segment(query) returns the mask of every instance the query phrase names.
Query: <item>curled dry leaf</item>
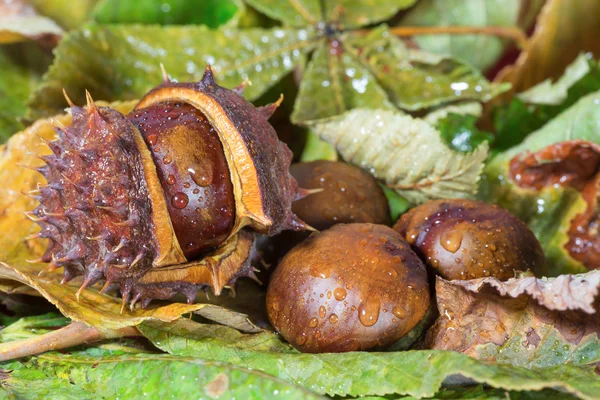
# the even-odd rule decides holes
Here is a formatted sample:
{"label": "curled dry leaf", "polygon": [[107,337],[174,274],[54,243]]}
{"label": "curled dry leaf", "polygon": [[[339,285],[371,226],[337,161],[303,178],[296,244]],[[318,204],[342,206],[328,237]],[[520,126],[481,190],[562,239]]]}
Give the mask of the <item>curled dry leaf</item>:
{"label": "curled dry leaf", "polygon": [[565,275],[552,279],[538,279],[534,277],[514,278],[503,283],[492,277],[468,281],[448,281],[437,278],[436,293],[440,316],[425,338],[425,347],[436,349],[458,351],[479,359],[525,366],[545,367],[564,363],[581,364],[592,364],[600,361],[600,320],[594,315],[600,309],[600,271],[593,271],[583,275]]}
{"label": "curled dry leaf", "polygon": [[582,272],[599,267],[600,253],[597,225],[600,218],[597,209],[597,193],[600,177],[600,139],[597,128],[600,98],[600,92],[596,92],[582,98],[575,104],[529,136],[523,143],[497,155],[486,167],[480,193],[484,199],[506,208],[527,223],[538,238],[544,250],[551,275]]}
{"label": "curled dry leaf", "polygon": [[515,64],[506,67],[497,75],[495,82],[510,82],[514,92],[521,92],[548,78],[556,79],[561,75],[565,67],[581,52],[589,51],[600,56],[600,42],[596,39],[600,33],[600,26],[597,22],[597,16],[600,11],[600,2],[593,0],[566,1],[562,0],[548,0],[539,15],[535,30],[528,46],[520,55]]}
{"label": "curled dry leaf", "polygon": [[387,186],[414,203],[420,203],[429,199],[450,198],[466,198],[473,197],[477,190],[477,185],[488,151],[487,143],[483,143],[472,152],[467,154],[453,151],[444,144],[438,131],[423,120],[389,110],[374,110],[356,109],[341,115],[311,123],[311,128],[323,139],[332,144],[346,161],[362,167],[384,182]]}
{"label": "curled dry leaf", "polygon": [[21,0],[15,0],[11,1],[3,0],[0,3],[0,44],[12,43],[30,39],[38,40],[53,46],[57,43],[63,31],[54,21],[48,18],[38,15],[34,8],[28,2]]}
{"label": "curled dry leaf", "polygon": [[[37,157],[41,154],[48,154],[49,150],[44,142],[53,138],[55,134],[50,120],[40,120],[24,131],[14,136],[8,143],[0,159],[0,177],[5,184],[0,191],[0,230],[11,233],[0,237],[0,279],[18,282],[33,288],[53,304],[67,317],[106,330],[117,329],[138,324],[145,320],[156,319],[163,321],[173,321],[183,314],[199,310],[207,305],[201,304],[189,305],[178,303],[173,303],[150,309],[131,309],[124,307],[120,299],[101,293],[94,288],[84,291],[78,296],[77,291],[82,282],[77,279],[61,285],[62,274],[55,271],[41,272],[48,265],[37,262],[27,262],[39,258],[44,252],[45,244],[43,240],[26,239],[28,235],[35,233],[38,229],[34,223],[25,218],[23,212],[32,210],[36,205],[36,201],[24,194],[36,187],[43,179],[37,171],[22,167],[39,165],[40,161]],[[202,274],[215,267],[221,261],[226,262],[230,253],[227,245],[223,250],[225,258],[219,258],[217,254],[193,268],[182,272],[186,274]],[[232,314],[230,320],[236,327],[244,326],[246,330],[258,329],[246,321],[242,326],[238,314]],[[116,110],[126,113],[133,108],[134,102],[111,104]],[[56,124],[69,125],[71,116],[64,115],[53,118]],[[145,278],[147,284],[151,285],[155,275],[165,275],[164,271],[156,269]],[[249,254],[252,241],[240,236],[238,245],[243,245]],[[219,322],[228,323],[226,310],[223,315],[219,315]],[[178,271],[170,271],[173,276],[178,275]],[[7,284],[9,290],[15,286]]]}
{"label": "curled dry leaf", "polygon": [[598,226],[600,222],[600,213],[598,209],[598,195],[600,188],[600,145],[580,140],[575,140],[557,143],[534,153],[517,156],[511,160],[509,170],[510,176],[517,185],[521,187],[539,190],[547,186],[560,186],[573,188],[579,191],[587,205],[584,212],[575,216],[571,221],[571,225],[568,231],[568,241],[563,245],[569,255],[591,269],[600,266],[600,238],[598,234]]}

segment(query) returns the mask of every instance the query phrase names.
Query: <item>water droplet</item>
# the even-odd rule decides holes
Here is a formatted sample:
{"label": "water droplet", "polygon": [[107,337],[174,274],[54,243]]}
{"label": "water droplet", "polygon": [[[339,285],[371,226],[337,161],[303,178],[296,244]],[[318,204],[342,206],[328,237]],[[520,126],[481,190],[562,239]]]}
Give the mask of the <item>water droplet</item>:
{"label": "water droplet", "polygon": [[171,200],[172,206],[176,208],[177,209],[181,209],[185,208],[188,204],[189,200],[188,197],[185,193],[179,192],[174,195],[173,196]]}
{"label": "water droplet", "polygon": [[155,146],[158,141],[158,136],[154,134],[155,135],[149,135],[147,139],[150,146]]}
{"label": "water droplet", "polygon": [[454,254],[460,247],[462,242],[462,233],[458,231],[451,230],[443,233],[440,238],[440,243],[444,249]]}
{"label": "water droplet", "polygon": [[199,189],[195,188],[194,190],[193,188],[193,194],[198,194],[199,193]]}
{"label": "water droplet", "polygon": [[297,344],[301,346],[305,344],[307,340],[306,336],[303,334],[297,338]]}
{"label": "water droplet", "polygon": [[397,306],[392,309],[392,312],[397,318],[402,319],[406,317],[406,311],[403,307]]}
{"label": "water droplet", "polygon": [[359,319],[362,325],[369,327],[375,325],[378,321],[380,310],[380,301],[367,301],[362,303],[361,303],[358,309]]}
{"label": "water droplet", "polygon": [[366,239],[361,239],[363,240],[359,240],[361,241],[359,242],[361,246],[366,246],[368,242]]}
{"label": "water droplet", "polygon": [[168,175],[167,179],[167,183],[170,185],[172,185],[176,183],[176,177],[175,179],[174,175],[170,174],[171,175]]}
{"label": "water droplet", "polygon": [[326,314],[326,308],[324,306],[320,306],[319,309],[319,317],[321,318],[325,318]]}
{"label": "water droplet", "polygon": [[167,156],[166,155],[163,159],[163,163],[166,164],[170,164],[172,161],[171,157]]}
{"label": "water droplet", "polygon": [[339,287],[334,290],[334,296],[336,300],[341,301],[345,299],[347,294],[346,290],[344,288],[340,287]]}
{"label": "water droplet", "polygon": [[317,326],[318,322],[317,318],[311,318],[311,321],[310,319],[308,326],[309,324],[309,327],[313,328]]}
{"label": "water droplet", "polygon": [[331,314],[329,317],[329,322],[332,324],[337,324],[339,320],[339,317],[335,314]]}
{"label": "water droplet", "polygon": [[183,185],[184,188],[188,188],[190,187],[190,183],[189,182],[185,182]]}
{"label": "water droplet", "polygon": [[320,265],[322,266],[316,265],[312,265],[310,268],[310,274],[314,277],[325,279],[329,277],[330,275],[330,267],[327,265]]}

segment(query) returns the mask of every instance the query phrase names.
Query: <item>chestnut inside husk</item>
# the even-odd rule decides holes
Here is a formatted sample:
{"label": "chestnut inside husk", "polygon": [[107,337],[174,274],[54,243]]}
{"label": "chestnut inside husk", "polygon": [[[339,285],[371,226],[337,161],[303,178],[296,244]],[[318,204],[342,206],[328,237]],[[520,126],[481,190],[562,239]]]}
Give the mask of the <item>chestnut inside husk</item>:
{"label": "chestnut inside husk", "polygon": [[291,174],[303,189],[322,189],[320,193],[315,193],[295,202],[292,206],[292,210],[299,218],[318,230],[326,229],[338,223],[370,223],[391,225],[389,205],[383,191],[372,176],[359,168],[343,162],[325,161],[315,161],[293,164],[290,169]]}
{"label": "chestnut inside husk", "polygon": [[402,237],[392,229],[383,225],[367,224],[339,224],[329,229],[313,235],[290,251],[283,259],[273,274],[267,293],[267,310],[271,323],[288,342],[303,352],[339,352],[363,350],[390,345],[408,333],[423,317],[430,304],[429,286],[425,266]]}
{"label": "chestnut inside husk", "polygon": [[543,275],[545,271],[545,258],[540,244],[526,224],[507,211],[497,206],[477,201],[462,199],[448,199],[431,201],[414,208],[403,215],[394,226],[395,230],[402,234],[430,268],[446,279],[471,279],[491,276],[504,280],[514,277],[516,272],[530,270],[537,275]]}

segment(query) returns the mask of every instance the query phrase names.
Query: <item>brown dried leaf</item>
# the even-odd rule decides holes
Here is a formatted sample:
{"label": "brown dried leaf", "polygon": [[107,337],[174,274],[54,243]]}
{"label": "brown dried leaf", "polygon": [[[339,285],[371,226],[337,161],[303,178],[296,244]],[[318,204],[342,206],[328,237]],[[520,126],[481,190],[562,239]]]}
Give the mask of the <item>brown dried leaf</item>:
{"label": "brown dried leaf", "polygon": [[0,0],[0,44],[13,43],[29,39],[38,40],[48,44],[52,47],[56,45],[63,31],[54,21],[46,17],[38,15],[34,8],[26,2],[21,0]]}
{"label": "brown dried leaf", "polygon": [[[57,271],[38,274],[48,265],[36,262],[32,263],[25,261],[38,259],[45,249],[45,242],[36,239],[26,240],[27,236],[38,231],[38,226],[24,217],[23,212],[32,210],[37,202],[24,194],[35,188],[44,178],[36,171],[21,166],[40,166],[39,154],[48,154],[49,150],[43,141],[53,139],[55,134],[49,119],[39,121],[24,131],[13,136],[0,155],[0,179],[3,183],[0,193],[0,230],[5,233],[0,237],[0,282],[6,280],[20,282],[17,286],[5,285],[5,290],[26,285],[37,291],[60,310],[65,316],[106,330],[117,329],[138,324],[146,320],[174,321],[184,314],[202,309],[206,304],[189,305],[178,303],[173,303],[150,309],[121,310],[121,299],[100,293],[97,288],[89,288],[82,293],[78,301],[75,295],[81,283],[79,277],[66,284],[61,284],[62,274]],[[136,102],[114,103],[112,107],[123,113],[129,112]],[[54,118],[55,123],[66,125],[70,124],[70,116],[62,115]],[[222,309],[223,314],[229,312]]]}
{"label": "brown dried leaf", "polygon": [[596,56],[600,56],[600,43],[597,39],[600,34],[600,24],[598,24],[598,16],[600,12],[600,3],[596,0],[579,0],[575,1],[555,0],[549,0],[545,5],[539,16],[534,33],[526,50],[521,53],[515,64],[506,67],[497,75],[495,82],[511,82],[514,92],[521,92],[548,78],[556,79],[561,76],[566,66],[570,63],[582,52],[592,51]]}
{"label": "brown dried leaf", "polygon": [[432,328],[428,331],[424,343],[427,348],[458,351],[482,360],[509,363],[516,365],[541,367],[565,363],[588,364],[600,361],[600,320],[594,315],[600,307],[600,270],[580,275],[563,275],[557,278],[539,279],[534,277],[514,278],[506,282],[501,282],[493,277],[468,281],[448,281],[437,278],[436,295],[440,316]]}

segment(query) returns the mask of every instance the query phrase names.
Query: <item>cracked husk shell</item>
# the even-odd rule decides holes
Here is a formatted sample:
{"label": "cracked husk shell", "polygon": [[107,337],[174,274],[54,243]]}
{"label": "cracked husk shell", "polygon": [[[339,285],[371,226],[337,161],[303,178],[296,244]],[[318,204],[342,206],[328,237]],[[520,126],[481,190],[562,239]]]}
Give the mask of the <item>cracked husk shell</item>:
{"label": "cracked husk shell", "polygon": [[253,276],[249,263],[254,237],[246,228],[271,235],[286,229],[305,229],[306,225],[291,212],[291,202],[299,196],[296,182],[288,173],[292,154],[280,140],[267,120],[277,104],[257,108],[243,99],[238,92],[219,87],[215,82],[211,71],[208,67],[199,83],[174,83],[167,81],[151,91],[137,104],[136,110],[167,102],[185,103],[200,111],[215,131],[222,146],[233,191],[235,216],[230,232],[210,245],[199,260],[188,259],[174,231],[174,220],[153,154],[140,130],[123,114],[107,107],[97,107],[88,95],[87,108],[72,106],[73,123],[70,127],[57,126],[58,139],[47,143],[53,154],[43,157],[45,165],[37,169],[49,182],[32,193],[41,204],[28,216],[42,227],[37,237],[50,240],[41,261],[50,263],[47,269],[64,268],[64,282],[82,274],[84,279],[81,290],[104,279],[106,288],[114,284],[119,286],[125,303],[132,294],[132,303],[139,301],[145,306],[153,298],[165,299],[182,292],[192,302],[198,288],[208,286],[217,294],[241,276]]}

